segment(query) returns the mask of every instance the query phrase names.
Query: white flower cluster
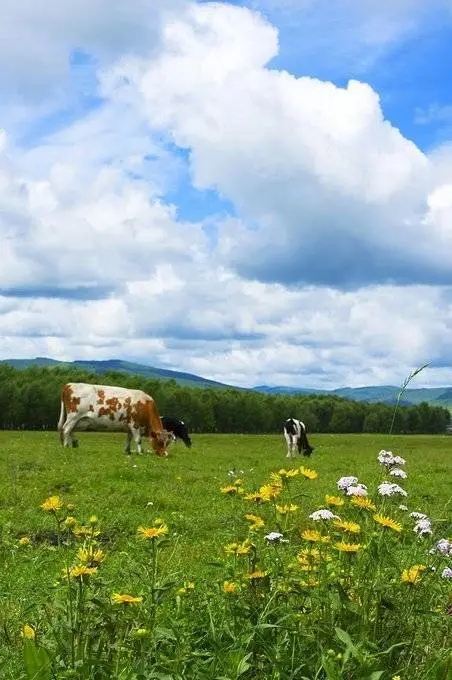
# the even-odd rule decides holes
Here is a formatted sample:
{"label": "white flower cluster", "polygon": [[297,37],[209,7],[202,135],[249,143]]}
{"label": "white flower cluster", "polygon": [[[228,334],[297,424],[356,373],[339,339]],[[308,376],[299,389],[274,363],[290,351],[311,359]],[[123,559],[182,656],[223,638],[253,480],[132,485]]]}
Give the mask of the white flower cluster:
{"label": "white flower cluster", "polygon": [[[377,457],[378,462],[385,467],[389,475],[403,479],[407,479],[407,473],[399,467],[407,462],[401,456],[394,456],[391,451],[381,450]],[[414,521],[414,525],[413,532],[420,537],[423,537],[432,535],[432,522],[426,514],[415,511],[408,514]],[[383,496],[391,496],[398,495],[406,497],[408,494],[404,489],[397,484],[385,481],[378,486],[378,493]],[[444,538],[437,541],[435,545],[428,553],[445,557],[452,557],[452,541]],[[443,579],[452,579],[452,568],[448,566],[443,569],[441,575]],[[401,504],[398,509],[408,512],[408,506]],[[435,567],[431,565],[430,570],[436,571]]]}
{"label": "white flower cluster", "polygon": [[309,519],[311,519],[315,521],[322,520],[341,519],[330,510],[328,509],[320,509],[316,511],[314,511],[310,516],[309,514]]}
{"label": "white flower cluster", "polygon": [[431,521],[427,518],[423,519],[417,521],[415,525],[413,530],[417,535],[421,537],[433,534],[432,530]]}
{"label": "white flower cluster", "polygon": [[377,460],[383,465],[388,468],[389,468],[395,465],[404,465],[406,462],[406,460],[399,456],[394,456],[391,451],[381,450],[377,456]]}
{"label": "white flower cluster", "polygon": [[[435,545],[429,552],[430,554],[437,555],[444,557],[452,557],[452,541],[444,538],[437,541]],[[452,567],[445,567],[441,574],[442,578],[448,579],[452,579]]]}
{"label": "white flower cluster", "polygon": [[339,490],[345,491],[346,495],[351,496],[367,496],[367,486],[363,484],[358,482],[358,478],[353,476],[346,476],[340,478],[337,482],[337,486]]}
{"label": "white flower cluster", "polygon": [[378,486],[378,491],[380,495],[385,496],[389,496],[400,495],[406,497],[408,494],[403,488],[398,485],[394,483],[387,482],[385,481]]}
{"label": "white flower cluster", "polygon": [[355,484],[358,482],[358,478],[353,476],[344,476],[346,477],[341,477],[337,482],[337,488],[340,490],[345,490],[350,486]]}
{"label": "white flower cluster", "polygon": [[265,534],[265,539],[271,543],[289,543],[288,539],[284,539],[282,533],[277,532],[273,531],[266,535]]}
{"label": "white flower cluster", "polygon": [[439,554],[443,556],[452,556],[452,542],[447,539],[441,539],[437,541],[435,546],[430,550],[430,554]]}

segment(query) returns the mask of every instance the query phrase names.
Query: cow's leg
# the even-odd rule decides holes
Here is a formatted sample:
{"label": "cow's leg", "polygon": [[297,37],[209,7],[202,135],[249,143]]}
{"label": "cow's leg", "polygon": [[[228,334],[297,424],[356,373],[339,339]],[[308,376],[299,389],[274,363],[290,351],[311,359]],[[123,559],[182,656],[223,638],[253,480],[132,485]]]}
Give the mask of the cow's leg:
{"label": "cow's leg", "polygon": [[128,430],[126,434],[125,454],[130,456],[131,454],[131,447],[132,433]]}
{"label": "cow's leg", "polygon": [[63,446],[66,447],[71,446],[75,449],[78,445],[78,441],[73,437],[72,432],[80,418],[77,414],[71,413],[67,415],[67,417],[62,429],[63,439]]}
{"label": "cow's leg", "polygon": [[136,446],[137,453],[138,455],[142,455],[143,451],[142,452],[141,437],[141,432],[140,428],[131,427],[131,437],[132,435]]}
{"label": "cow's leg", "polygon": [[290,456],[291,449],[290,438],[290,434],[289,436],[286,432],[284,435],[285,437],[287,448],[287,452],[286,457],[289,458]]}
{"label": "cow's leg", "polygon": [[289,435],[288,446],[288,452],[287,457],[289,458],[293,457],[294,453],[294,440],[293,435]]}
{"label": "cow's leg", "polygon": [[303,450],[305,455],[310,456],[313,450],[313,448],[309,443],[307,438],[306,431],[302,429],[300,435],[300,446]]}

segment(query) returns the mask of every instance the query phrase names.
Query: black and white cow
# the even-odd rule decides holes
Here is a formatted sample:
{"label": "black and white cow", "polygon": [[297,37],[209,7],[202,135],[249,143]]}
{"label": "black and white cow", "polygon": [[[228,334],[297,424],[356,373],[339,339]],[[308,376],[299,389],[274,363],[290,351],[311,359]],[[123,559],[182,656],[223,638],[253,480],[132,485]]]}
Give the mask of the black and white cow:
{"label": "black and white cow", "polygon": [[284,435],[288,447],[287,457],[295,457],[296,453],[295,448],[297,448],[299,455],[303,449],[303,456],[310,456],[313,450],[308,441],[306,433],[306,429],[304,423],[294,418],[291,418],[285,421],[283,429]]}
{"label": "black and white cow", "polygon": [[180,438],[184,443],[187,448],[191,448],[192,442],[189,436],[188,429],[184,421],[175,418],[170,416],[162,416],[161,419],[164,428],[169,432],[173,434],[175,440]]}

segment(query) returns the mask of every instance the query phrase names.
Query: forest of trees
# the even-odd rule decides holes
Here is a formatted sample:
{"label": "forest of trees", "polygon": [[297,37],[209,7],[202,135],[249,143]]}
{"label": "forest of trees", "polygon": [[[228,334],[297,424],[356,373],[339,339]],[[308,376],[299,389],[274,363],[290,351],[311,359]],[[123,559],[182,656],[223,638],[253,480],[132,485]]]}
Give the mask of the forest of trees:
{"label": "forest of trees", "polygon": [[[394,406],[383,404],[370,404],[327,395],[271,395],[245,390],[183,387],[174,381],[149,380],[121,372],[98,374],[71,368],[47,368],[31,366],[23,371],[2,363],[0,369],[0,429],[55,429],[59,417],[61,388],[66,382],[73,381],[117,385],[144,390],[155,399],[161,415],[171,415],[185,420],[192,432],[247,433],[281,433],[284,420],[291,416],[303,420],[309,432],[354,433],[367,432],[388,433],[394,413]],[[449,409],[423,403],[413,406],[401,406],[397,411],[393,428],[393,433],[444,433],[450,421]]]}

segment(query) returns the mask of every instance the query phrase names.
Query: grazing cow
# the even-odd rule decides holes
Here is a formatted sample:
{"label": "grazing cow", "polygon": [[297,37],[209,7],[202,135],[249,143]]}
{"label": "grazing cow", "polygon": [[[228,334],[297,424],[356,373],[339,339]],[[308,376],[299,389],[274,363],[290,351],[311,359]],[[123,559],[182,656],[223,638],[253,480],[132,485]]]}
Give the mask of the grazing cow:
{"label": "grazing cow", "polygon": [[295,457],[295,447],[297,448],[299,455],[303,449],[303,456],[310,456],[313,450],[308,441],[306,434],[306,429],[304,423],[294,418],[291,418],[285,421],[283,430],[288,449],[287,457]]}
{"label": "grazing cow", "polygon": [[174,435],[175,439],[181,439],[184,443],[187,448],[191,448],[192,444],[191,440],[189,436],[188,429],[184,421],[175,418],[170,416],[162,416],[161,419],[163,425],[166,430]]}
{"label": "grazing cow", "polygon": [[87,383],[68,383],[63,387],[61,395],[61,406],[58,427],[61,443],[65,446],[78,446],[78,442],[71,434],[74,429],[86,429],[120,431],[127,431],[127,439],[125,451],[129,455],[132,436],[135,441],[138,453],[142,455],[141,438],[143,434],[149,437],[151,446],[157,455],[168,455],[167,449],[172,439],[172,435],[165,430],[153,398],[142,391],[120,387],[88,384]]}

